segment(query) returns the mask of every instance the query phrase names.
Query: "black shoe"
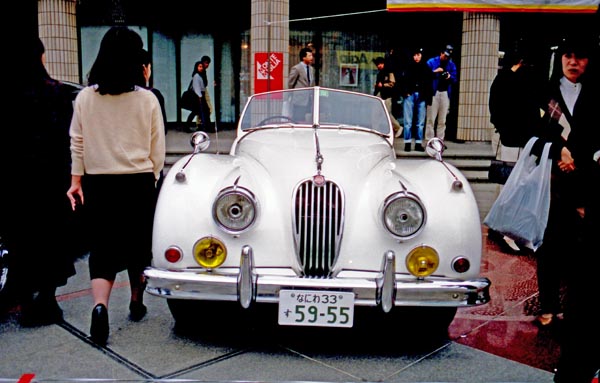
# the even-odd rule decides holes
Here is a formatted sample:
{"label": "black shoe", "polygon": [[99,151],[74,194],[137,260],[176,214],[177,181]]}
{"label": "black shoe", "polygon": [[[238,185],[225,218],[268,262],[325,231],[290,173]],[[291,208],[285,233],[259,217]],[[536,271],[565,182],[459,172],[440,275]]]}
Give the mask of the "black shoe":
{"label": "black shoe", "polygon": [[131,302],[129,306],[130,313],[129,316],[130,320],[137,322],[144,318],[147,312],[147,308],[143,303],[135,302]]}
{"label": "black shoe", "polygon": [[406,143],[404,147],[404,151],[407,152],[411,152],[411,145],[410,143]]}
{"label": "black shoe", "polygon": [[26,327],[33,327],[54,324],[63,322],[63,312],[53,295],[52,297],[36,298],[29,302],[23,304],[21,308],[21,315],[19,321],[20,325]]}
{"label": "black shoe", "polygon": [[420,152],[424,152],[425,150],[421,143],[416,143],[415,148],[415,150]]}
{"label": "black shoe", "polygon": [[109,329],[108,314],[107,308],[102,304],[98,304],[93,308],[91,320],[90,337],[92,341],[100,345],[106,345],[109,333]]}

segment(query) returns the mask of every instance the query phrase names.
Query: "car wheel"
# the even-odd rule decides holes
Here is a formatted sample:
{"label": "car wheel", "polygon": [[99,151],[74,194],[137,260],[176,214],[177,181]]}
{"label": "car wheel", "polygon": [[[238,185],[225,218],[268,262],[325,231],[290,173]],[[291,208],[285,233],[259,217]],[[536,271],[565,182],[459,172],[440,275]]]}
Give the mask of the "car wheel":
{"label": "car wheel", "polygon": [[448,329],[455,316],[457,311],[457,307],[410,307],[406,308],[408,320],[413,329],[417,330],[413,335],[418,338],[436,343],[440,341],[444,341],[448,339]]}
{"label": "car wheel", "polygon": [[203,312],[202,302],[191,300],[171,299],[167,299],[167,303],[172,316],[175,321],[177,327],[186,328],[192,325]]}
{"label": "car wheel", "polygon": [[[269,321],[264,320],[263,312],[266,308],[258,309],[255,307],[248,309],[243,309],[237,302],[221,301],[206,301],[175,299],[167,299],[167,303],[172,316],[175,321],[175,326],[178,331],[189,333],[199,333],[201,336],[205,329],[209,327],[213,330],[223,329],[230,332],[234,329],[241,331],[245,331],[262,326]],[[272,318],[276,318],[274,313]]]}
{"label": "car wheel", "polygon": [[455,307],[394,307],[390,313],[384,313],[379,307],[375,308],[375,315],[370,315],[368,319],[364,322],[367,327],[380,329],[385,328],[398,340],[409,348],[415,349],[421,347],[430,348],[445,342],[448,340],[448,328],[455,316],[457,311]]}

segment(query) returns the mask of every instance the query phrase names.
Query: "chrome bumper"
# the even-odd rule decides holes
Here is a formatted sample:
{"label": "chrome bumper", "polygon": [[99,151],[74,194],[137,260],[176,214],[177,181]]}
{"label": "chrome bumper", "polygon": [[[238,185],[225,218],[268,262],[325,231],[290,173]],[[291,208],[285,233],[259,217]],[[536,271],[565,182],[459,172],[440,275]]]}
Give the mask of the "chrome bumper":
{"label": "chrome bumper", "polygon": [[281,275],[257,275],[254,265],[252,249],[248,246],[243,246],[239,271],[230,274],[222,273],[217,270],[211,271],[173,271],[149,267],[144,272],[147,279],[146,291],[152,295],[175,299],[237,301],[242,307],[247,308],[254,302],[279,303],[279,290],[286,289],[354,292],[356,306],[381,306],[384,312],[388,312],[395,306],[417,306],[464,307],[485,304],[490,300],[489,289],[491,282],[486,277],[468,280],[433,278],[421,280],[412,277],[395,274],[395,255],[391,250],[384,254],[380,272],[372,273],[372,277],[359,278],[355,277],[344,277],[313,279]]}

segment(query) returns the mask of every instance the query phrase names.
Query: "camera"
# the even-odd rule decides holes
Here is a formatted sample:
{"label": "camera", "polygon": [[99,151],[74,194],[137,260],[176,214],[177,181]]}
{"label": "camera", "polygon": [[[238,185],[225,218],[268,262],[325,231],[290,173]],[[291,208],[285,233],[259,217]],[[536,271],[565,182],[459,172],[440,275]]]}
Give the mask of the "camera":
{"label": "camera", "polygon": [[442,78],[447,78],[449,76],[449,72],[447,71],[442,72],[440,75]]}

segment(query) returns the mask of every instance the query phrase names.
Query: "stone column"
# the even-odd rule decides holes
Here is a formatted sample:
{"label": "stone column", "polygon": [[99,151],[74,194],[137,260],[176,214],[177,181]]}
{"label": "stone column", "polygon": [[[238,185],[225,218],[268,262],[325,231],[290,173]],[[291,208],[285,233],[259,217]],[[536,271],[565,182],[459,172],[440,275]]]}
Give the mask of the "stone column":
{"label": "stone column", "polygon": [[289,41],[289,0],[251,0],[251,20],[250,43],[250,69],[250,83],[251,94],[255,94],[254,85],[254,80],[256,76],[256,62],[254,59],[256,52],[282,52],[284,61],[283,65],[284,83],[284,89],[286,86],[288,69],[289,67],[288,59]]}
{"label": "stone column", "polygon": [[498,59],[500,28],[499,18],[494,14],[465,12],[463,15],[462,52],[460,72],[460,84],[459,105],[457,127],[457,139],[469,141],[490,141],[494,130],[493,126],[490,122],[488,104],[490,86],[498,70]]}
{"label": "stone column", "polygon": [[76,0],[38,0],[38,22],[39,36],[44,44],[46,53],[46,67],[51,77],[61,80],[80,83],[78,52],[78,40],[76,18]]}

